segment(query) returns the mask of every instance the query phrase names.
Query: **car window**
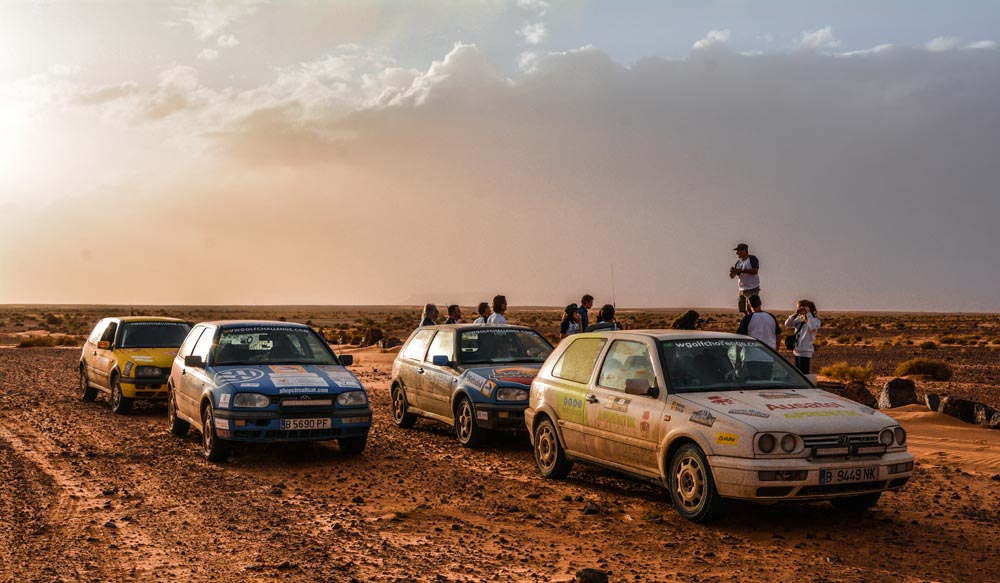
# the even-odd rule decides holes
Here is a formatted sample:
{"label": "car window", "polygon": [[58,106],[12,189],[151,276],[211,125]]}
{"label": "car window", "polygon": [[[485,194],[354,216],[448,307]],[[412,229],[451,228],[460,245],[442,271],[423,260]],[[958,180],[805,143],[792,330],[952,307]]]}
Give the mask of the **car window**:
{"label": "car window", "polygon": [[113,344],[115,336],[118,326],[117,322],[110,322],[108,326],[105,330],[100,339],[100,341],[106,341]]}
{"label": "car window", "polygon": [[426,356],[426,361],[431,362],[434,356],[442,355],[447,356],[449,360],[453,358],[454,352],[454,334],[450,331],[439,331],[434,337]]}
{"label": "car window", "polygon": [[127,322],[123,324],[121,348],[178,348],[187,335],[191,328],[190,324],[183,322]]}
{"label": "car window", "polygon": [[207,362],[209,353],[211,348],[214,334],[210,329],[207,333],[203,333],[193,348],[192,355],[201,357],[205,361]]}
{"label": "car window", "polygon": [[514,328],[490,327],[491,328],[466,330],[461,332],[460,344],[461,348],[460,362],[464,364],[492,364],[518,362],[543,362],[552,351],[552,346],[541,336],[533,330]]}
{"label": "car window", "polygon": [[88,342],[95,344],[99,342],[108,324],[108,320],[101,320],[95,327],[88,339]]}
{"label": "car window", "polygon": [[312,329],[298,326],[258,325],[250,324],[223,328],[217,342],[213,359],[213,366],[245,364],[319,364],[330,365],[338,363],[326,344]]}
{"label": "car window", "polygon": [[604,338],[581,338],[573,341],[559,358],[552,370],[552,375],[559,378],[585,384],[589,382],[598,356],[606,342]]}
{"label": "car window", "polygon": [[645,379],[651,387],[656,387],[656,380],[652,362],[647,345],[641,342],[629,341],[614,341],[610,347],[601,368],[598,380],[599,386],[621,391],[625,390],[626,381],[630,379]]}
{"label": "car window", "polygon": [[179,356],[182,358],[191,354],[196,343],[201,335],[205,331],[205,326],[197,326],[187,335],[178,352]]}
{"label": "car window", "polygon": [[419,331],[410,341],[401,354],[405,358],[416,360],[423,360],[428,344],[435,331],[431,329]]}
{"label": "car window", "polygon": [[693,339],[662,342],[664,371],[669,377],[672,390],[679,393],[712,390],[741,390],[747,388],[790,388],[805,389],[812,388],[808,380],[782,357],[756,340],[726,339]]}

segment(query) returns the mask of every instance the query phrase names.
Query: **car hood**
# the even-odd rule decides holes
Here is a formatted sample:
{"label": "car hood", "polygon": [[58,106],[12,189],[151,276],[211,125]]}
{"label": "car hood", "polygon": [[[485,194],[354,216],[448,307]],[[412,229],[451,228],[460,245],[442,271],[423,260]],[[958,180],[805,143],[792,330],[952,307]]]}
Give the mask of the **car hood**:
{"label": "car hood", "polygon": [[134,362],[136,366],[152,366],[162,368],[170,368],[174,358],[177,354],[178,348],[167,347],[165,348],[122,348],[115,351],[118,356],[120,362],[124,364],[129,361]]}
{"label": "car hood", "polygon": [[487,382],[492,382],[496,386],[511,386],[521,388],[528,388],[542,365],[538,364],[524,364],[512,365],[506,364],[491,366],[477,366],[466,369],[463,375],[474,384],[481,385]]}
{"label": "car hood", "polygon": [[761,389],[737,391],[692,393],[677,395],[681,399],[688,401],[697,408],[706,409],[716,415],[724,415],[749,425],[761,431],[785,431],[803,434],[820,434],[832,432],[860,432],[875,431],[896,424],[892,419],[874,409],[819,389]]}
{"label": "car hood", "polygon": [[230,387],[235,390],[259,392],[267,394],[335,394],[350,390],[363,389],[360,381],[344,367],[339,365],[232,365],[209,367],[208,371],[218,387]]}

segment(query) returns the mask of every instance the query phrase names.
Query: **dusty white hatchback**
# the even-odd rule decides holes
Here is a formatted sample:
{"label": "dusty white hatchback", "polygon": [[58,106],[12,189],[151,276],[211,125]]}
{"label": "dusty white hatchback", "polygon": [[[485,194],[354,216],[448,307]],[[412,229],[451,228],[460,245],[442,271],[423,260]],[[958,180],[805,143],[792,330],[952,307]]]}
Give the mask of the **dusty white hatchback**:
{"label": "dusty white hatchback", "polygon": [[769,502],[787,500],[830,500],[841,509],[858,511],[876,504],[883,491],[901,488],[912,474],[914,456],[907,452],[905,431],[891,418],[871,408],[818,389],[776,352],[750,337],[732,334],[666,331],[623,331],[573,335],[563,340],[545,362],[531,385],[530,403],[525,415],[539,471],[547,478],[565,477],[576,461],[596,464],[666,486],[678,513],[696,523],[719,517],[726,497]]}

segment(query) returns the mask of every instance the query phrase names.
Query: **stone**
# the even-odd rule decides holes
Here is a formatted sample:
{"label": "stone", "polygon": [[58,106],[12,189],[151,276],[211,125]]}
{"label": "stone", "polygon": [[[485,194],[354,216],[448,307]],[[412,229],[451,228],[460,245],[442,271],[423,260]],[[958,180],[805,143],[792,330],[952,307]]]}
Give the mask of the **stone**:
{"label": "stone", "polygon": [[608,583],[609,580],[607,572],[599,569],[589,568],[585,568],[577,571],[575,575],[574,583]]}
{"label": "stone", "polygon": [[583,515],[592,515],[600,513],[600,507],[596,503],[587,501],[583,508]]}
{"label": "stone", "polygon": [[878,405],[880,409],[888,409],[918,403],[915,389],[916,385],[911,379],[895,378],[885,384],[878,398]]}
{"label": "stone", "polygon": [[852,382],[843,386],[842,396],[846,398],[872,408],[878,408],[878,401],[864,383],[860,382]]}
{"label": "stone", "polygon": [[975,401],[948,396],[941,399],[939,412],[956,418],[968,423],[975,423]]}
{"label": "stone", "polygon": [[925,403],[929,410],[936,412],[940,411],[941,397],[938,395],[933,393],[925,394]]}
{"label": "stone", "polygon": [[998,411],[991,406],[976,402],[974,406],[974,423],[985,427],[989,427],[990,421],[997,415]]}

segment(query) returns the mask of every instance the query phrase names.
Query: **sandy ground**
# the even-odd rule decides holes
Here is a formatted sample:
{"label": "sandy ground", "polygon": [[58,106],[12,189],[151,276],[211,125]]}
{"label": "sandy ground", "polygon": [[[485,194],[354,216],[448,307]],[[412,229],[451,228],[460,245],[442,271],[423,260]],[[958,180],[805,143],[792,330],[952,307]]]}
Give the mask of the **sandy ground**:
{"label": "sandy ground", "polygon": [[[770,506],[735,504],[721,521],[703,527],[677,517],[662,490],[597,469],[577,466],[565,481],[540,479],[525,435],[498,441],[483,451],[459,448],[449,428],[424,420],[408,431],[393,427],[388,412],[388,374],[393,355],[370,349],[357,351],[355,371],[370,390],[376,423],[363,456],[343,456],[334,444],[238,447],[230,463],[214,466],[200,458],[195,435],[180,439],[167,433],[163,406],[144,406],[128,417],[114,417],[103,398],[92,404],[79,401],[76,370],[78,349],[0,349],[0,581],[571,581],[576,571],[587,566],[609,572],[611,581],[996,581],[1000,542],[1000,432],[970,427],[915,405],[890,412],[907,428],[917,461],[915,477],[902,492],[884,495],[878,507],[860,516],[844,516],[825,503]],[[589,501],[601,509],[596,515],[582,512]]]}

